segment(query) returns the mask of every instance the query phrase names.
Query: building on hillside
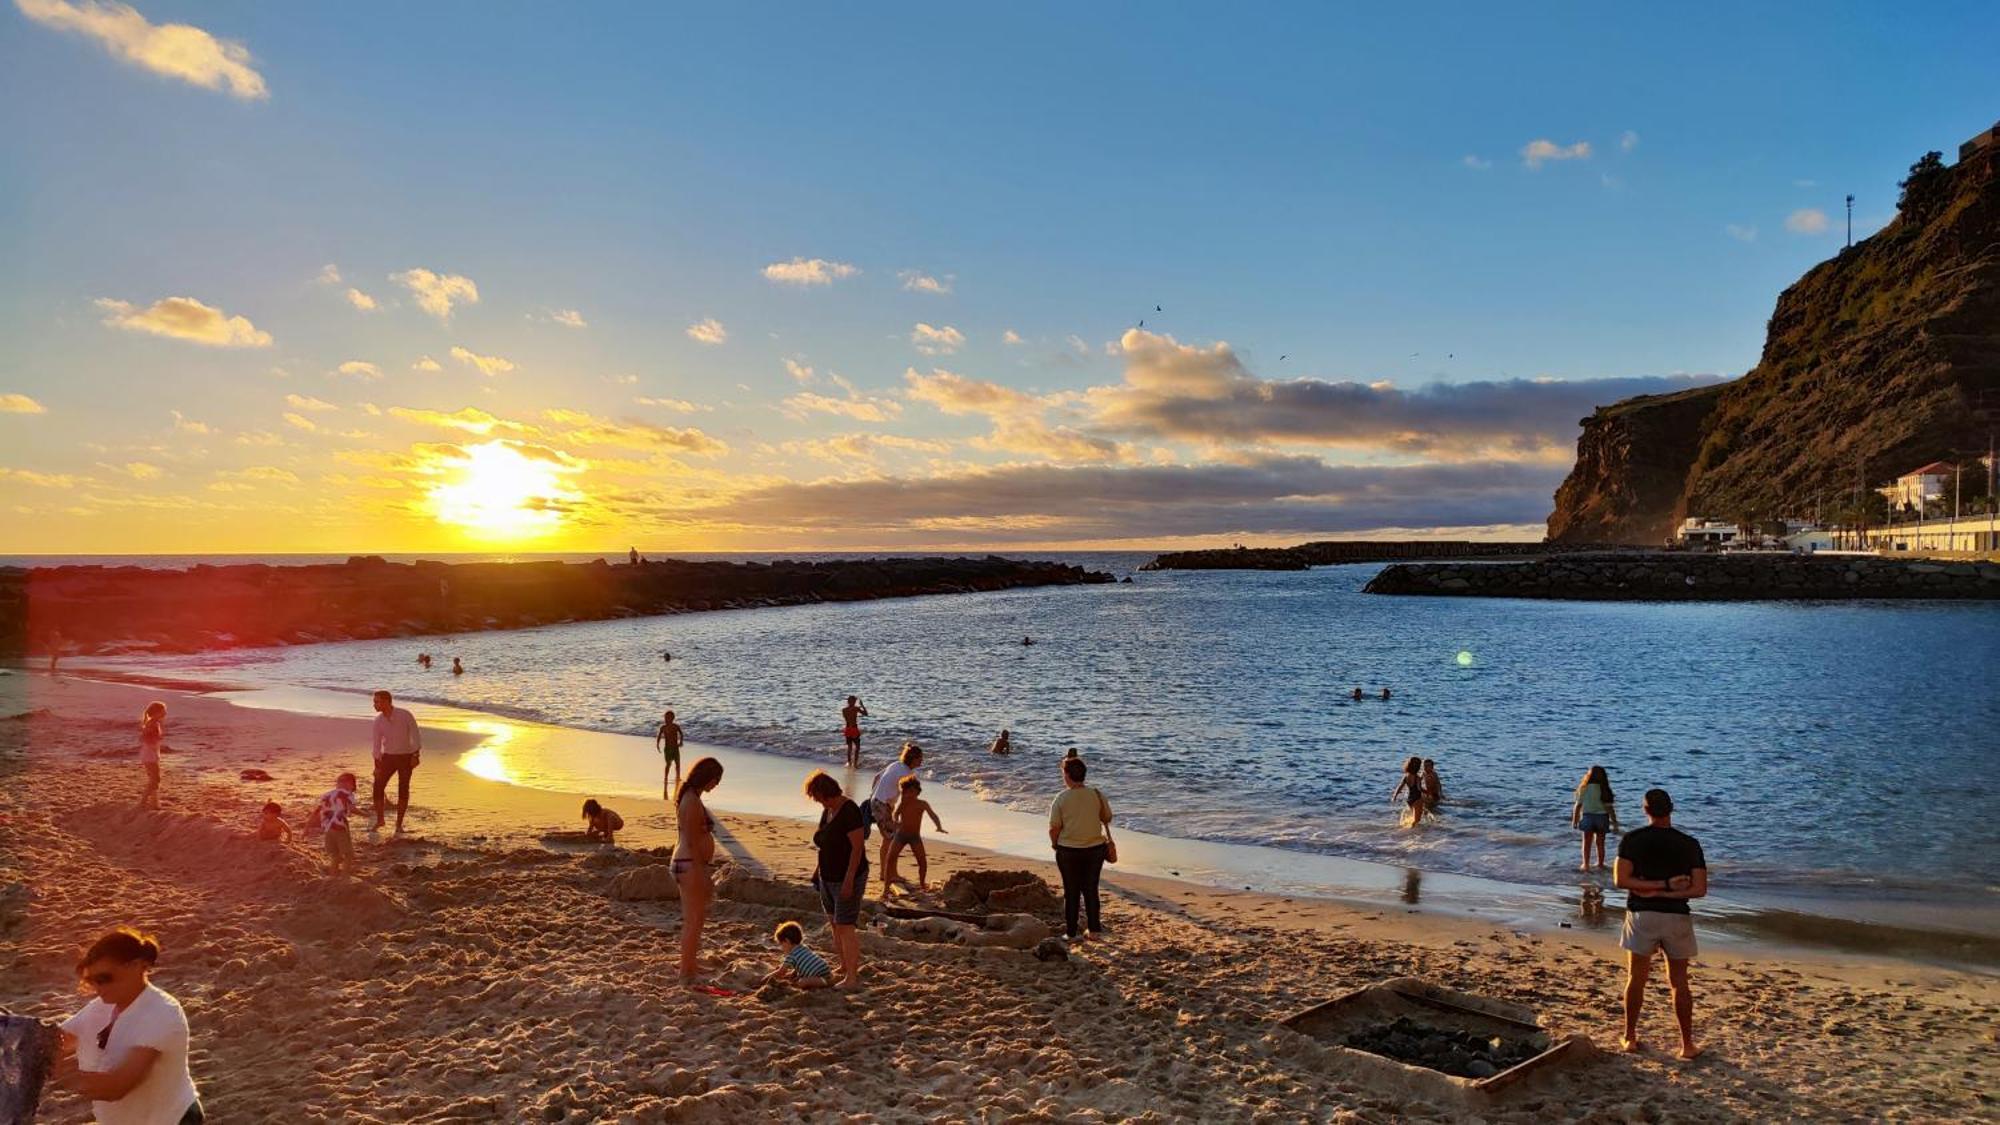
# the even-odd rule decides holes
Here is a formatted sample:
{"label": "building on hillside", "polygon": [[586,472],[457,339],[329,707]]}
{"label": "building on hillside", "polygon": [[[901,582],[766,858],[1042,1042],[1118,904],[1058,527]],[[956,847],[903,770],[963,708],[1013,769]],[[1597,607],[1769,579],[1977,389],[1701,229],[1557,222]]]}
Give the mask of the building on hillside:
{"label": "building on hillside", "polygon": [[1959,145],[1958,158],[1961,163],[1985,150],[1989,150],[2000,144],[2000,123],[1983,131]]}
{"label": "building on hillside", "polygon": [[1811,554],[1819,551],[1835,549],[1838,544],[1837,536],[1833,531],[1809,526],[1790,531],[1780,542],[1787,549],[1796,553]]}
{"label": "building on hillside", "polygon": [[1887,499],[1891,512],[1906,511],[1922,512],[1929,504],[1941,500],[1946,494],[1946,483],[1953,475],[1953,466],[1938,460],[1898,477],[1891,485],[1876,490]]}
{"label": "building on hillside", "polygon": [[1693,547],[1717,547],[1735,543],[1740,535],[1740,529],[1732,522],[1715,520],[1699,517],[1686,518],[1676,533],[1677,540],[1683,545]]}

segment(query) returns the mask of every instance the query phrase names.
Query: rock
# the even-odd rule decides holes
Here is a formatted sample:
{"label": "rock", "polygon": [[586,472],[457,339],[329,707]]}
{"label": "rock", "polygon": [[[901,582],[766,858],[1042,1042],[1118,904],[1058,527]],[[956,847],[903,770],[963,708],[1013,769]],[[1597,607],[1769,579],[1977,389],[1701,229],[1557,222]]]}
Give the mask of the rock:
{"label": "rock", "polygon": [[270,774],[261,769],[252,768],[242,770],[239,775],[240,779],[245,781],[264,782],[273,780]]}
{"label": "rock", "polygon": [[1055,937],[1048,937],[1036,944],[1033,953],[1037,960],[1045,962],[1061,960],[1067,960],[1069,955],[1067,944]]}
{"label": "rock", "polygon": [[619,901],[654,901],[665,900],[678,901],[679,890],[670,865],[655,864],[624,870],[611,880],[610,897]]}

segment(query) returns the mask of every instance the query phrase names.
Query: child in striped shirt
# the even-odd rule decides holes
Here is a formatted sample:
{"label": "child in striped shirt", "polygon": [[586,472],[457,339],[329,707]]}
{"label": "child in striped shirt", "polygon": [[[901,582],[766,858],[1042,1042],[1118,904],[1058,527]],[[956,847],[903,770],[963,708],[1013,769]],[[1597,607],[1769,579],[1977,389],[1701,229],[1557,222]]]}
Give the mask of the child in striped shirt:
{"label": "child in striped shirt", "polygon": [[774,932],[774,939],[784,954],[781,966],[766,978],[765,983],[790,982],[802,988],[817,988],[830,986],[832,982],[832,968],[824,959],[803,945],[804,933],[801,925],[795,921],[788,921],[779,925]]}

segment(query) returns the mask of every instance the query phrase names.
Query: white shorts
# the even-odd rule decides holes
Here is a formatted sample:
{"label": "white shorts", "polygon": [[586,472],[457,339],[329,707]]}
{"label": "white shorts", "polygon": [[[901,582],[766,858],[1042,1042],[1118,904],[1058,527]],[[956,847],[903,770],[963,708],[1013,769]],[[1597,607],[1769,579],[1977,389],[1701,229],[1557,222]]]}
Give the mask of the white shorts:
{"label": "white shorts", "polygon": [[1697,943],[1691,915],[1656,911],[1639,911],[1627,910],[1620,942],[1621,949],[1647,957],[1657,950],[1663,950],[1670,960],[1691,960],[1697,955]]}

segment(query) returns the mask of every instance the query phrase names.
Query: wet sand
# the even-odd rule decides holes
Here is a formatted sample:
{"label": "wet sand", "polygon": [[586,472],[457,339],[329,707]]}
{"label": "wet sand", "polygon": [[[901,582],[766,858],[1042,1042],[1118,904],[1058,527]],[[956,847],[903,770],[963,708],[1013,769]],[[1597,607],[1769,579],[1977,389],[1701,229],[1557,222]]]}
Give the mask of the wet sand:
{"label": "wet sand", "polygon": [[[79,1006],[70,967],[77,944],[120,921],[159,932],[166,948],[157,981],[185,1003],[195,1033],[194,1071],[214,1120],[415,1121],[826,1119],[846,1115],[885,1120],[1459,1120],[1468,1111],[1372,1086],[1360,1069],[1274,1022],[1307,1005],[1382,978],[1409,974],[1535,1009],[1551,1029],[1615,1045],[1621,971],[1611,929],[1538,932],[1427,909],[1231,891],[1117,870],[1107,882],[1106,918],[1114,937],[1063,962],[866,933],[861,996],[760,992],[754,985],[777,961],[766,935],[785,909],[720,898],[711,918],[707,954],[730,998],[691,993],[673,982],[674,902],[613,900],[618,875],[662,859],[636,851],[671,842],[672,816],[658,799],[608,798],[629,824],[618,850],[539,844],[544,831],[580,828],[575,797],[486,779],[453,763],[494,736],[474,730],[429,729],[406,839],[356,838],[363,878],[325,878],[316,845],[261,845],[245,838],[264,799],[278,799],[296,824],[341,767],[366,772],[368,725],[120,684],[16,675],[0,677],[0,996],[12,1009],[57,1016]],[[1698,1019],[1709,1054],[1689,1065],[1671,1060],[1672,1024],[1663,984],[1649,995],[1644,1055],[1607,1055],[1527,1083],[1477,1114],[1487,1120],[1947,1120],[1993,1115],[2000,980],[1892,961],[1713,947],[1697,965]],[[721,812],[726,860],[801,886],[812,859],[808,823],[774,814]],[[162,812],[139,813],[134,718],[153,696],[171,707]],[[933,881],[968,868],[1029,868],[1055,883],[1053,865],[954,845],[950,836],[931,838]],[[83,1121],[86,1109],[64,1095],[46,1118]],[[748,770],[727,776],[713,803],[726,810]],[[806,914],[809,944],[826,953],[825,928]],[[247,768],[267,770],[271,782],[241,781]]]}

